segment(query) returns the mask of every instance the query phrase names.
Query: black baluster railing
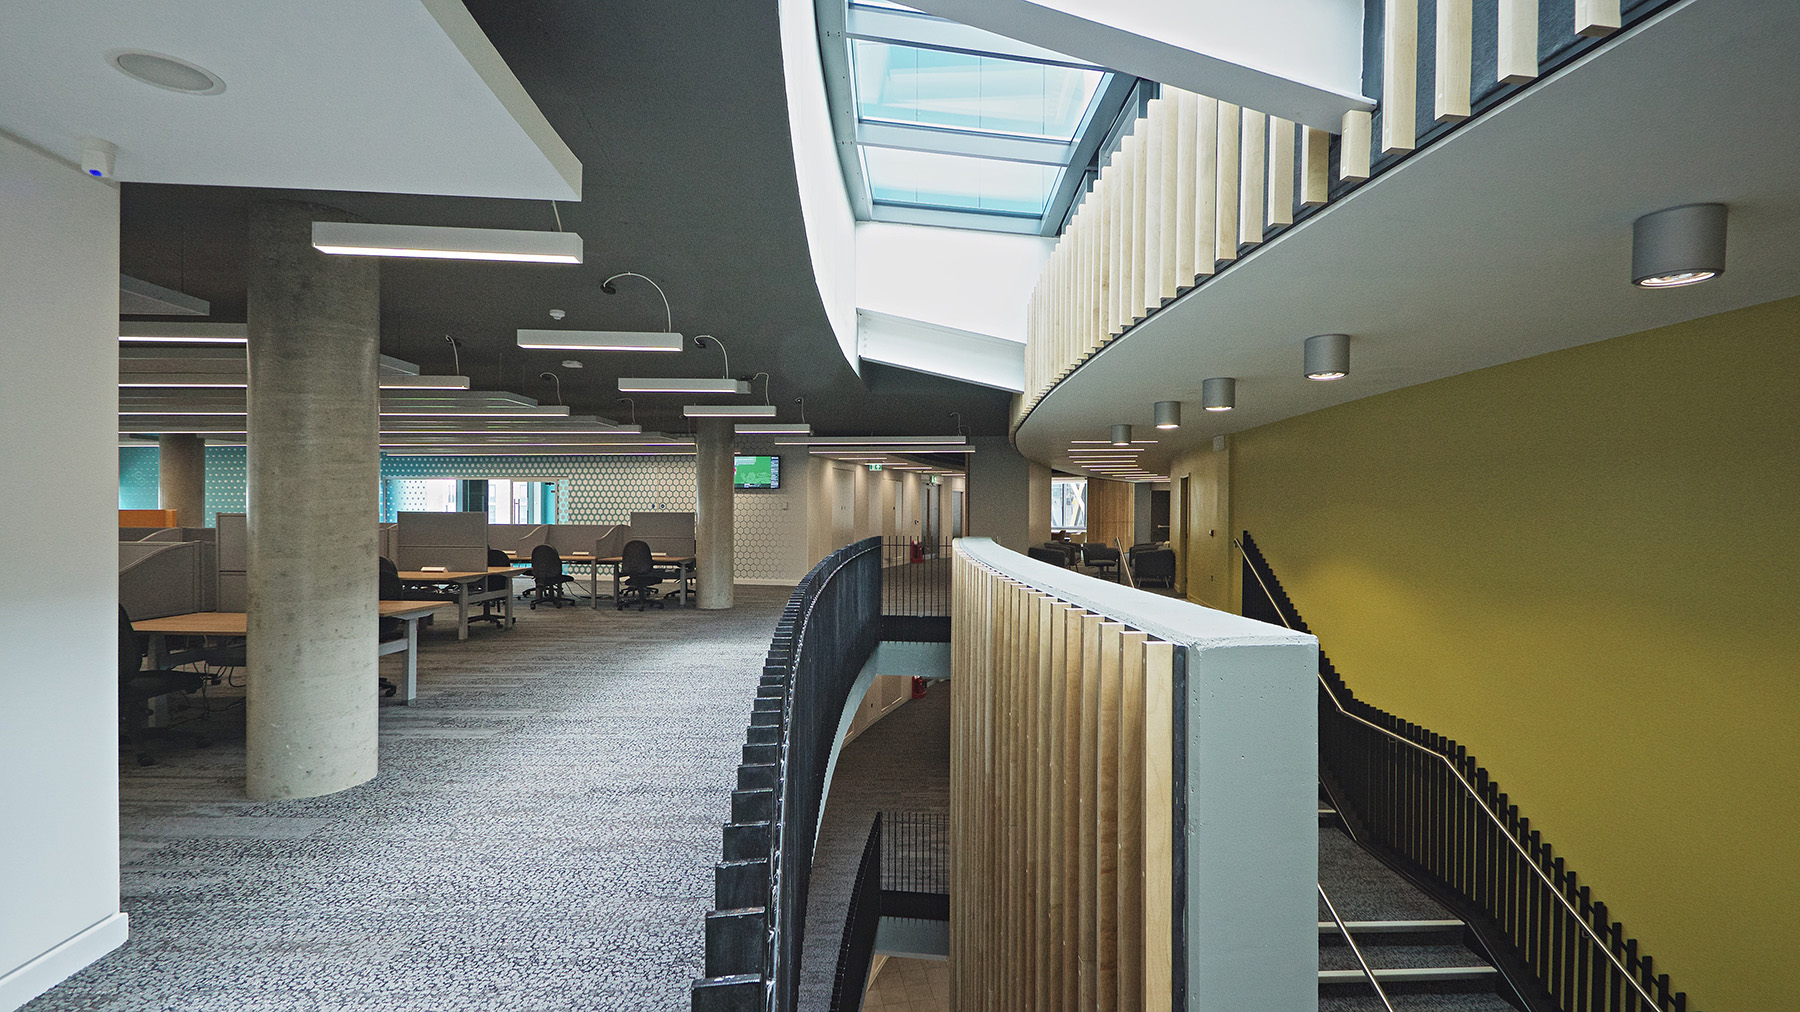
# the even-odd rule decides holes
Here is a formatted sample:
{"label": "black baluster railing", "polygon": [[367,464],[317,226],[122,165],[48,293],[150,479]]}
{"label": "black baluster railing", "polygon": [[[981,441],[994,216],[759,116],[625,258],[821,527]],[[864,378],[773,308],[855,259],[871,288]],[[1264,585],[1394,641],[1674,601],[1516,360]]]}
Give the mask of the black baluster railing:
{"label": "black baluster railing", "polygon": [[890,641],[925,642],[949,642],[951,579],[951,546],[949,542],[924,542],[890,539],[882,546],[882,639]]}
{"label": "black baluster railing", "polygon": [[[1666,974],[1656,974],[1652,960],[1598,902],[1464,747],[1357,699],[1321,651],[1319,674],[1319,734],[1321,778],[1354,836],[1463,916],[1527,1009],[1574,1012],[1687,1012],[1686,993],[1671,991]],[[1243,556],[1244,615],[1310,633],[1247,531],[1237,545]]]}
{"label": "black baluster railing", "polygon": [[883,817],[876,813],[853,883],[834,979],[830,1012],[860,1012],[873,958],[878,927],[882,913]]}
{"label": "black baluster railing", "polygon": [[723,842],[723,859],[715,868],[715,909],[706,915],[704,977],[693,984],[690,1003],[695,1012],[792,1012],[797,1002],[801,951],[812,854],[830,750],[851,686],[879,640],[881,612],[881,542],[873,537],[842,548],[818,564],[797,586],[776,625],[753,706]]}

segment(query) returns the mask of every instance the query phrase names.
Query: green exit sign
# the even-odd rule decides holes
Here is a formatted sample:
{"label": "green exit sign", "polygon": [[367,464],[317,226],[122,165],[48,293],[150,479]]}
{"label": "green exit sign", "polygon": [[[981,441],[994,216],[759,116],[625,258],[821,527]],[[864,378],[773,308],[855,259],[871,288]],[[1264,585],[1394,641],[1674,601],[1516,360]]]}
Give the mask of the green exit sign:
{"label": "green exit sign", "polygon": [[883,465],[879,463],[872,463],[867,466],[870,472],[878,472],[883,469]]}

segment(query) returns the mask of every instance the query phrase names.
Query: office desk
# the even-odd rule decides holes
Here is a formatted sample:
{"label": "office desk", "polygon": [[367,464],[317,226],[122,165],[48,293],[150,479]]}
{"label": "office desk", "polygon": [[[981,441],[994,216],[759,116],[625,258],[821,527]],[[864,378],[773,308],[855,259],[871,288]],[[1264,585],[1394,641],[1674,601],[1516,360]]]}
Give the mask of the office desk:
{"label": "office desk", "polygon": [[[565,564],[579,564],[588,566],[590,599],[598,601],[598,569],[603,562],[590,552],[564,553],[559,555],[560,561]],[[510,551],[505,554],[515,562],[529,567],[530,555]]]}
{"label": "office desk", "polygon": [[[402,571],[397,574],[403,584],[420,585],[454,584],[457,591],[455,602],[458,609],[458,638],[465,641],[468,637],[470,605],[493,600],[503,601],[505,606],[505,624],[511,626],[515,621],[512,604],[511,576],[529,572],[528,568],[503,566],[489,568],[480,572],[454,572]],[[475,585],[489,576],[507,576],[507,586],[499,590],[476,590]]]}
{"label": "office desk", "polygon": [[[659,567],[674,567],[679,569],[682,575],[679,581],[680,603],[684,608],[688,603],[687,580],[697,566],[697,556],[673,556],[661,554],[652,554],[652,563]],[[619,593],[621,580],[619,569],[622,564],[622,556],[600,557],[594,560],[598,564],[611,565],[613,569],[613,596],[616,600]],[[596,598],[594,605],[596,609],[600,606]]]}
{"label": "office desk", "polygon": [[[247,635],[247,614],[242,612],[199,612],[135,621],[132,627],[149,638],[149,664],[151,668],[165,668],[171,659],[166,647],[166,636],[207,636],[242,637]],[[405,652],[404,677],[397,696],[402,705],[416,699],[418,623],[448,604],[441,602],[397,601],[379,601],[379,617],[402,619],[406,624],[406,637],[378,644],[377,655]]]}

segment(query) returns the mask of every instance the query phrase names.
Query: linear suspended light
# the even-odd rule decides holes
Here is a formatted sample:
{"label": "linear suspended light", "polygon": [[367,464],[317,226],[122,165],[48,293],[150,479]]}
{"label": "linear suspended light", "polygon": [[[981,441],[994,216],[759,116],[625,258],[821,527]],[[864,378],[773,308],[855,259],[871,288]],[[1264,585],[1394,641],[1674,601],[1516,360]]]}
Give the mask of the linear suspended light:
{"label": "linear suspended light", "polygon": [[847,446],[870,445],[914,445],[918,446],[941,445],[962,445],[966,440],[961,436],[895,436],[820,436],[799,440],[778,440],[776,445],[798,445],[821,446],[842,445]]}
{"label": "linear suspended light", "polygon": [[682,350],[684,339],[681,333],[534,329],[519,329],[517,333],[517,344],[521,349],[542,350],[568,350],[594,352],[678,352]]}
{"label": "linear suspended light", "polygon": [[776,414],[776,408],[772,405],[685,405],[683,411],[685,417],[718,419],[725,418],[773,418]]}
{"label": "linear suspended light", "polygon": [[737,424],[733,429],[737,435],[751,435],[755,434],[766,435],[808,435],[812,431],[808,423],[770,423],[753,422]]}
{"label": "linear suspended light", "polygon": [[177,323],[122,321],[119,326],[119,338],[122,343],[180,343],[247,344],[247,325],[242,323],[182,322]]}
{"label": "linear suspended light", "polygon": [[[119,388],[247,389],[247,380],[229,375],[217,374],[136,373],[121,376]],[[468,377],[394,375],[383,377],[378,384],[381,390],[467,390],[471,386]]]}
{"label": "linear suspended light", "polygon": [[618,382],[619,390],[623,393],[694,393],[747,394],[751,391],[749,382],[725,378],[682,377],[678,378],[620,378]]}
{"label": "linear suspended light", "polygon": [[492,261],[579,264],[583,256],[582,238],[575,233],[351,222],[313,222],[312,245],[326,254]]}
{"label": "linear suspended light", "polygon": [[391,375],[382,377],[379,382],[380,389],[440,390],[470,390],[470,381],[468,377],[457,376]]}

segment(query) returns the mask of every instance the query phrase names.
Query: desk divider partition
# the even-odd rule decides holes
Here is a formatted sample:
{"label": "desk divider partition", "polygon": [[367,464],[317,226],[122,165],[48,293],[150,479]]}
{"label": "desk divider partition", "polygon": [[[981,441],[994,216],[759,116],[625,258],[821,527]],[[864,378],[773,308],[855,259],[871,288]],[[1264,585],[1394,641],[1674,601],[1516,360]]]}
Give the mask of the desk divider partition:
{"label": "desk divider partition", "polygon": [[216,563],[217,611],[247,612],[247,573],[248,551],[247,515],[243,513],[221,513],[216,516],[218,550]]}
{"label": "desk divider partition", "polygon": [[213,546],[205,541],[181,542],[121,542],[119,548],[119,600],[134,621],[216,609],[213,573]]}
{"label": "desk divider partition", "polygon": [[401,571],[416,571],[428,566],[441,567],[453,572],[482,572],[486,570],[489,543],[488,522],[485,514],[468,512],[446,513],[404,512],[398,514],[395,563]]}
{"label": "desk divider partition", "polygon": [[698,552],[695,525],[695,514],[691,512],[633,512],[630,516],[630,540],[643,540],[654,553],[676,556],[693,556]]}

